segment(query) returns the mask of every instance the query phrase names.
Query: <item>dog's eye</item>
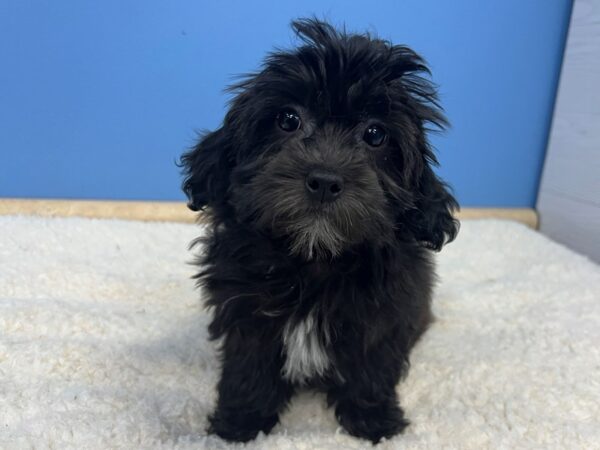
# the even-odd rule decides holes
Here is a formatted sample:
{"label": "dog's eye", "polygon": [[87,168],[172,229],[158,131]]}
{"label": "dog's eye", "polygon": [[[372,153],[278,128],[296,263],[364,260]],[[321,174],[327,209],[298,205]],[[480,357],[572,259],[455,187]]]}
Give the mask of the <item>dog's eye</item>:
{"label": "dog's eye", "polygon": [[287,132],[291,132],[295,131],[299,129],[301,125],[301,120],[299,115],[295,111],[290,109],[287,109],[280,112],[277,116],[277,122],[279,127],[283,130]]}
{"label": "dog's eye", "polygon": [[363,138],[366,143],[373,147],[377,147],[383,144],[386,138],[386,132],[381,126],[377,125],[370,125],[365,131]]}

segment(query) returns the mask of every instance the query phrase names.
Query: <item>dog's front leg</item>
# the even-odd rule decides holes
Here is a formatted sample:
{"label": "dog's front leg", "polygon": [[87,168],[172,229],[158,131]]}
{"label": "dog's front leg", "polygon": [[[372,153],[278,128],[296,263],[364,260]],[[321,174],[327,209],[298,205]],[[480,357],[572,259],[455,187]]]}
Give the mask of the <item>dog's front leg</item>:
{"label": "dog's front leg", "polygon": [[365,352],[357,341],[344,345],[342,363],[339,368],[338,382],[328,390],[328,403],[335,406],[335,414],[338,421],[349,434],[377,443],[384,437],[388,438],[402,432],[409,423],[398,403],[396,387],[406,366],[404,355],[405,346],[391,338],[374,346]]}
{"label": "dog's front leg", "polygon": [[230,330],[223,343],[222,354],[223,361],[221,378],[218,385],[218,403],[215,411],[209,418],[210,425],[209,432],[214,433],[227,440],[244,442],[255,438],[260,430],[267,434],[278,421],[278,416],[289,400],[293,392],[292,386],[281,377],[282,364],[281,345],[266,337],[269,333],[264,333],[265,329],[247,327]]}

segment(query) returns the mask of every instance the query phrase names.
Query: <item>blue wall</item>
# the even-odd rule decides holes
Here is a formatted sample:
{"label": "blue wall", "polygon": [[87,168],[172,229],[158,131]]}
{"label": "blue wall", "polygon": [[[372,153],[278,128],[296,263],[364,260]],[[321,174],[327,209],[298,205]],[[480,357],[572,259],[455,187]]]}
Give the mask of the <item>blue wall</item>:
{"label": "blue wall", "polygon": [[293,17],[315,14],[354,30],[371,30],[395,42],[408,44],[429,59],[453,128],[445,135],[433,137],[442,163],[441,174],[453,185],[460,201],[467,206],[534,206],[571,6],[571,0],[528,0],[478,1],[394,0],[373,2],[305,0],[299,1],[169,1],[3,0],[0,4],[0,196],[131,199],[183,199],[175,158],[194,141],[194,130],[216,127],[222,118],[227,97],[222,91],[233,75],[255,69],[265,52],[275,46],[290,46],[294,41],[287,25]]}

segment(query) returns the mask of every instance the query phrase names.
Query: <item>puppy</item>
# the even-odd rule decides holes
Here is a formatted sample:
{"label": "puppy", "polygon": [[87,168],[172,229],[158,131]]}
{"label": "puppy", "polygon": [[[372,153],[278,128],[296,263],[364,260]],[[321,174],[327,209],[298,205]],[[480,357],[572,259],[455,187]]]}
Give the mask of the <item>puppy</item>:
{"label": "puppy", "polygon": [[182,156],[183,187],[193,211],[202,210],[210,222],[208,235],[198,241],[204,245],[197,276],[207,295],[206,302],[214,314],[208,330],[212,339],[221,339],[222,369],[215,412],[209,417],[210,432],[232,441],[250,441],[261,431],[270,432],[295,391],[304,386],[324,390],[339,422],[349,434],[375,442],[401,432],[408,424],[399,405],[395,386],[407,371],[410,350],[431,321],[430,305],[434,275],[432,253],[457,236],[458,224],[452,214],[459,206],[432,168],[437,162],[426,135],[428,125],[441,129],[446,125],[433,85],[422,75],[430,73],[423,59],[410,49],[366,35],[346,33],[316,19],[303,19],[291,24],[302,44],[294,50],[271,53],[258,73],[251,74],[230,89],[235,95],[220,129],[203,136],[195,147]]}

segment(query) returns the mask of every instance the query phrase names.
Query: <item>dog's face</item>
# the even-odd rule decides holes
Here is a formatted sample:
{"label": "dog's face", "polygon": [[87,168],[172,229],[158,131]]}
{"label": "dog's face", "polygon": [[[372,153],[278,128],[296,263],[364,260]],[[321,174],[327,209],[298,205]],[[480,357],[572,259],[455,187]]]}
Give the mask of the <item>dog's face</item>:
{"label": "dog's face", "polygon": [[182,157],[186,177],[183,187],[189,198],[190,209],[197,210],[209,206],[219,222],[230,218],[247,224],[270,236],[287,241],[290,253],[310,259],[335,257],[348,248],[365,242],[384,243],[399,239],[416,241],[436,250],[456,235],[457,223],[451,216],[457,204],[430,167],[436,161],[426,137],[427,123],[442,128],[446,122],[438,107],[435,89],[419,74],[427,70],[422,59],[408,48],[365,36],[340,33],[325,23],[305,19],[292,24],[304,44],[294,51],[271,53],[260,72],[251,76],[232,88],[236,95],[221,128],[205,136],[196,147]]}

